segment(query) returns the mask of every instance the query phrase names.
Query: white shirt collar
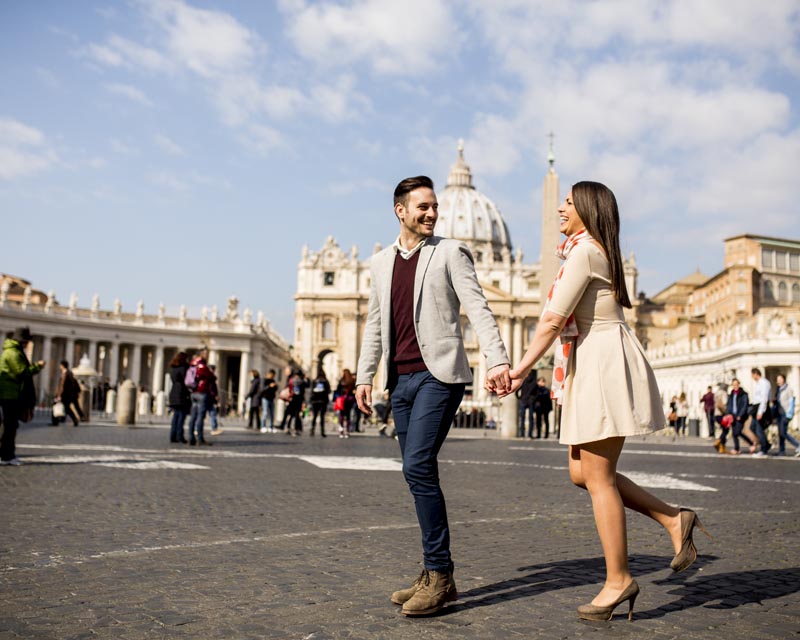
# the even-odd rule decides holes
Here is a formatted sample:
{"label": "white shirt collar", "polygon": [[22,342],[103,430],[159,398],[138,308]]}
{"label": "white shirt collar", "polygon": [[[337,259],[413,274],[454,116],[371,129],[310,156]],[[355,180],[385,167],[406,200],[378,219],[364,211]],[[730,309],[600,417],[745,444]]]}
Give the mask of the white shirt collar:
{"label": "white shirt collar", "polygon": [[403,259],[407,260],[411,258],[415,254],[426,244],[428,238],[423,238],[417,245],[410,250],[406,250],[400,243],[400,238],[399,235],[394,244],[392,245],[396,252],[400,254]]}

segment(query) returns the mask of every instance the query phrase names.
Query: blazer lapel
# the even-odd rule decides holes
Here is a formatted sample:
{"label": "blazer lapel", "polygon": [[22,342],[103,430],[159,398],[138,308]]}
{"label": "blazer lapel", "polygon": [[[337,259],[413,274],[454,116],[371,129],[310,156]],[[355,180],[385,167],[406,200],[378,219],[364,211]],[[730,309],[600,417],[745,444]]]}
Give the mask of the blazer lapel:
{"label": "blazer lapel", "polygon": [[414,292],[414,300],[415,318],[418,319],[419,309],[419,300],[425,275],[429,264],[435,249],[435,244],[428,242],[420,250],[420,254],[415,275]]}

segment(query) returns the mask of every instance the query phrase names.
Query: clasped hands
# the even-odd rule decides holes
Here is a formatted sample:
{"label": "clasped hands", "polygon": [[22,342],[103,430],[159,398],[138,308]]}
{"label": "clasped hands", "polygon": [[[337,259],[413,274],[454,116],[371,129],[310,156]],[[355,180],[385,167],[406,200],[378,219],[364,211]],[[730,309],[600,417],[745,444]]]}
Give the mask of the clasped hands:
{"label": "clasped hands", "polygon": [[488,370],[485,379],[484,388],[491,393],[495,393],[500,399],[516,391],[521,385],[524,377],[517,369],[511,370],[508,364],[502,364],[494,367]]}

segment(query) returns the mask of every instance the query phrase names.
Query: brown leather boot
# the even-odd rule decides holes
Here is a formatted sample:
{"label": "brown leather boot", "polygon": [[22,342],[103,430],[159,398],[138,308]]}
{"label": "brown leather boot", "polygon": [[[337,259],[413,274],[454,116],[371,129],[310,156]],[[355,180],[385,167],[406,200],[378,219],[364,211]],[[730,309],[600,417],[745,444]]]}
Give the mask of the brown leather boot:
{"label": "brown leather boot", "polygon": [[415,594],[403,605],[402,613],[407,616],[425,616],[434,614],[441,610],[448,602],[455,601],[458,596],[452,572],[441,572],[429,569]]}
{"label": "brown leather boot", "polygon": [[396,591],[390,596],[390,600],[397,605],[402,605],[412,598],[414,594],[418,591],[425,579],[427,573],[427,569],[423,569],[420,574],[414,582],[411,587]]}

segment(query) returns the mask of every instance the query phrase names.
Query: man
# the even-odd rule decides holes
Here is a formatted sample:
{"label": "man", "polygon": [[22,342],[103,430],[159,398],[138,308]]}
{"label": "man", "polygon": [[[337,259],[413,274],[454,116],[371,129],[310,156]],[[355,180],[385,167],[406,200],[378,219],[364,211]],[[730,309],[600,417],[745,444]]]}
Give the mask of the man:
{"label": "man", "polygon": [[11,338],[5,339],[0,357],[0,405],[3,415],[3,431],[0,443],[0,466],[19,466],[23,463],[15,456],[15,440],[19,422],[29,420],[32,416],[36,401],[36,393],[31,378],[44,367],[46,361],[40,360],[31,366],[25,353],[25,348],[32,338],[27,326],[16,330]]}
{"label": "man", "polygon": [[549,415],[552,410],[553,405],[551,397],[551,389],[547,386],[544,378],[540,377],[537,381],[536,393],[534,401],[534,411],[536,418],[536,438],[541,440],[542,434],[542,423],[544,423],[544,438],[549,439]]}
{"label": "man", "polygon": [[437,613],[447,602],[457,599],[450,549],[449,530],[444,498],[439,483],[437,457],[472,375],[463,343],[460,320],[462,307],[477,335],[487,362],[487,389],[510,392],[509,360],[495,321],[477,279],[471,254],[465,243],[433,235],[438,216],[438,203],[430,178],[421,176],[402,180],[394,191],[394,211],[401,227],[396,243],[375,255],[371,263],[371,292],[356,382],[356,400],[360,411],[372,415],[372,383],[382,356],[403,463],[403,473],[414,499],[422,537],[424,569],[411,587],[391,594],[392,602],[403,605],[402,613],[411,617]]}
{"label": "man", "polygon": [[729,430],[725,428],[725,425],[723,421],[725,417],[731,416],[732,422],[729,426],[733,437],[734,447],[733,455],[740,455],[740,447],[739,438],[741,437],[752,446],[753,443],[748,436],[743,433],[744,424],[748,416],[748,395],[745,390],[740,388],[740,381],[734,377],[731,384],[732,388],[727,400],[725,411],[725,416],[720,416],[718,420],[722,428],[720,438],[715,441],[714,446],[720,454],[728,453],[725,447]]}
{"label": "man", "polygon": [[710,438],[714,439],[715,429],[715,423],[714,419],[715,409],[715,395],[711,386],[707,386],[707,393],[702,396],[701,401],[704,407],[704,411],[706,416]]}
{"label": "man", "polygon": [[537,387],[537,383],[536,370],[532,370],[525,379],[521,387],[516,393],[519,402],[518,411],[518,422],[517,437],[525,437],[525,419],[527,414],[528,424],[528,439],[533,439],[534,421],[534,409]]}
{"label": "man", "polygon": [[209,364],[208,366],[213,375],[208,388],[207,405],[207,409],[210,421],[211,433],[212,436],[217,436],[222,434],[223,430],[219,425],[219,392],[218,388],[215,364]]}
{"label": "man", "polygon": [[192,405],[190,416],[190,445],[212,445],[203,437],[203,425],[208,404],[212,384],[217,378],[207,365],[208,349],[202,349],[193,357],[186,375],[186,385],[191,392]]}
{"label": "man", "polygon": [[260,396],[260,400],[262,409],[262,416],[261,433],[265,433],[268,431],[267,424],[267,416],[269,416],[269,432],[274,433],[275,398],[278,387],[275,377],[276,373],[275,369],[270,369],[265,378]]}
{"label": "man", "polygon": [[249,389],[246,395],[246,400],[249,400],[248,421],[247,429],[260,429],[261,416],[260,397],[262,389],[262,380],[258,370],[254,369],[251,372],[251,380]]}
{"label": "man", "polygon": [[771,413],[769,407],[769,402],[771,394],[771,385],[767,379],[762,376],[760,369],[756,368],[752,368],[751,373],[755,384],[755,388],[751,397],[750,412],[753,422],[750,429],[754,432],[760,443],[760,450],[754,453],[754,457],[762,457],[766,456],[768,451],[771,446],[766,437],[766,429],[769,425],[771,421]]}
{"label": "man", "polygon": [[309,384],[304,374],[301,370],[297,370],[291,377],[288,383],[291,390],[291,396],[285,411],[284,420],[286,423],[286,434],[295,437],[302,433],[302,411],[305,404],[305,395]]}
{"label": "man", "polygon": [[796,399],[792,389],[786,382],[786,377],[782,374],[778,374],[776,378],[776,391],[774,407],[777,419],[779,432],[779,450],[777,455],[781,456],[785,456],[785,443],[787,439],[795,448],[795,457],[800,457],[800,444],[788,431],[788,425],[794,415]]}
{"label": "man", "polygon": [[78,382],[71,371],[67,360],[61,360],[60,365],[61,374],[56,391],[55,401],[61,401],[64,406],[66,416],[70,417],[73,422],[74,427],[78,426],[79,420],[75,412],[76,410],[81,419],[86,419],[83,414],[79,405],[79,400],[81,388]]}

